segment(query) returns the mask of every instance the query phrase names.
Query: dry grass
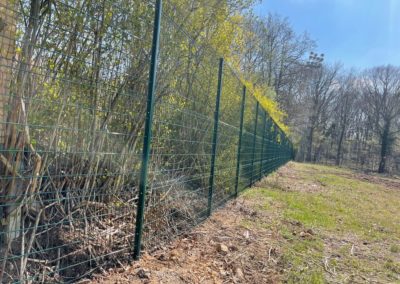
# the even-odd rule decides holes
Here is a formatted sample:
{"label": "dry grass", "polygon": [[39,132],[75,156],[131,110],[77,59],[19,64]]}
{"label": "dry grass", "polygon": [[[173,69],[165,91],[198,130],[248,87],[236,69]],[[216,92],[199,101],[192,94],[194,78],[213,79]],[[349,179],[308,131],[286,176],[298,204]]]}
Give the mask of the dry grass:
{"label": "dry grass", "polygon": [[260,182],[256,187],[245,192],[242,196],[214,214],[211,218],[195,229],[167,246],[163,247],[150,255],[145,254],[141,261],[130,266],[113,269],[97,276],[93,283],[353,283],[400,283],[400,217],[398,213],[400,201],[400,192],[399,179],[374,175],[368,175],[338,168],[294,163],[290,163],[274,174]]}

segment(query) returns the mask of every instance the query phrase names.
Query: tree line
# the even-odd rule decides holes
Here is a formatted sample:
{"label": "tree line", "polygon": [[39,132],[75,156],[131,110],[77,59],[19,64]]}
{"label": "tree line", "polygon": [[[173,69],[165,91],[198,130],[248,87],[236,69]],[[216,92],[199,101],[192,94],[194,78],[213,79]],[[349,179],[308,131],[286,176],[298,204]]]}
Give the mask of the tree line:
{"label": "tree line", "polygon": [[265,17],[258,18],[252,16],[246,20],[246,29],[250,30],[254,36],[253,40],[245,41],[249,48],[244,59],[246,63],[243,67],[253,71],[262,82],[273,88],[275,97],[286,116],[284,120],[290,129],[290,134],[297,146],[296,160],[302,161],[343,165],[383,173],[388,171],[398,173],[400,169],[400,67],[388,65],[378,66],[364,70],[345,69],[341,63],[327,64],[324,59],[325,55],[315,53],[318,48],[315,42],[306,34],[296,34],[287,19],[277,15],[270,14]]}

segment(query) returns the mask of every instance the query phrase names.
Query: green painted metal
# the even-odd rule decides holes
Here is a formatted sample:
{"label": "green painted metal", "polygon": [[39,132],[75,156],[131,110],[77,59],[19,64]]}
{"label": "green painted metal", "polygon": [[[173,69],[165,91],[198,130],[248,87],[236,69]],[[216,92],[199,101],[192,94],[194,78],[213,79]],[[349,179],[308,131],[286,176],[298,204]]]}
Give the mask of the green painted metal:
{"label": "green painted metal", "polygon": [[[27,38],[33,54],[37,55],[38,68],[25,70],[30,84],[42,90],[48,83],[54,83],[59,91],[73,85],[74,102],[65,103],[62,95],[55,97],[48,92],[30,103],[38,106],[34,117],[26,117],[23,125],[31,130],[32,139],[39,150],[35,153],[17,145],[0,145],[0,154],[7,158],[12,168],[19,169],[18,174],[3,169],[1,178],[4,184],[16,184],[4,189],[0,204],[0,218],[4,226],[0,225],[0,242],[13,248],[21,242],[19,236],[29,236],[33,246],[29,249],[23,245],[0,255],[3,267],[0,271],[0,283],[38,282],[41,277],[49,282],[76,282],[104,265],[116,265],[125,250],[132,249],[132,258],[139,259],[143,247],[153,249],[162,242],[166,243],[204,220],[215,209],[237,195],[263,174],[275,170],[294,154],[293,146],[281,130],[282,143],[275,143],[272,118],[258,104],[254,126],[257,99],[236,74],[236,70],[221,60],[217,72],[219,55],[204,41],[194,40],[190,24],[182,24],[180,12],[171,3],[160,0],[143,1],[142,14],[154,16],[150,22],[143,21],[142,31],[153,30],[153,34],[140,34],[144,44],[149,49],[146,53],[134,54],[134,50],[124,48],[136,43],[135,34],[140,35],[133,27],[126,27],[126,37],[120,38],[121,29],[107,31],[108,36],[102,39],[95,33],[78,33],[73,37],[79,47],[86,42],[93,42],[98,64],[86,64],[83,73],[71,68],[53,70],[48,68],[49,54],[53,52],[53,44],[47,44],[47,32],[37,32],[34,39],[36,46]],[[91,228],[97,227],[98,218],[111,225],[117,220],[120,226],[119,240],[107,249],[96,252],[96,260],[83,258],[64,260],[62,265],[44,273],[39,266],[17,268],[14,263],[24,263],[28,257],[37,262],[57,263],[60,242],[41,242],[42,236],[68,231],[59,209],[68,211],[72,202],[81,208],[69,225],[79,228],[83,225],[81,216],[87,216],[85,226]],[[43,26],[53,22],[51,43],[62,45],[65,30],[60,19],[65,14],[71,14],[71,22],[79,22],[80,16],[72,6],[63,8],[62,14],[43,18]],[[61,245],[64,251],[75,251],[89,242],[102,245],[102,238],[77,231]],[[83,7],[89,11],[99,11],[88,16],[81,28],[91,30],[91,24],[102,20],[111,1],[87,1]],[[26,216],[15,207],[30,207],[37,202],[50,221],[34,228],[24,222]],[[190,41],[193,50],[206,50],[195,64],[200,72],[180,67],[193,65],[191,58],[181,57],[174,47],[181,41]],[[19,16],[25,7],[7,11],[12,6],[4,8],[14,19],[17,26],[23,25],[24,19]],[[20,71],[10,59],[4,67],[11,72],[6,78],[17,78]],[[59,114],[58,103],[65,106],[64,111],[78,118],[58,121]],[[52,158],[41,160],[43,168],[52,170],[35,172],[28,167],[39,164],[41,154]],[[3,127],[20,129],[12,117],[4,117]],[[80,206],[95,200],[110,210],[93,210],[92,206]],[[53,151],[52,143],[47,141],[50,136],[64,145],[60,151]],[[89,47],[79,58],[83,62],[94,61]],[[34,194],[28,197],[24,188],[37,181]],[[74,57],[75,49],[59,49],[62,56]],[[144,65],[146,73],[135,77],[136,65]],[[127,19],[121,19],[121,24],[128,24],[137,13],[129,11]],[[15,93],[2,92],[6,101],[15,99]],[[101,94],[101,104],[88,98],[97,93]],[[15,88],[24,89],[24,80],[15,80]],[[53,183],[55,179],[66,183],[62,188]],[[67,171],[72,160],[78,165]],[[105,142],[92,147],[98,138]],[[266,115],[268,127],[261,128]],[[100,71],[110,76],[94,76]],[[60,192],[65,198],[53,198]],[[27,37],[26,30],[22,30],[21,37]],[[171,61],[180,61],[172,67]],[[28,15],[24,20],[33,20]],[[15,49],[13,43],[8,48]],[[4,42],[13,42],[6,38]],[[5,140],[10,140],[6,133]]]}
{"label": "green painted metal", "polygon": [[278,128],[275,123],[274,125],[273,123],[273,128],[272,143],[272,152],[271,159],[272,157],[271,165],[272,165],[268,171],[268,174],[272,172],[276,166],[277,147],[277,132]]}
{"label": "green painted metal", "polygon": [[262,110],[263,114],[263,126],[262,143],[260,159],[259,177],[260,180],[262,177],[263,172],[264,156],[265,139],[266,131],[266,112],[263,108]]}
{"label": "green painted metal", "polygon": [[162,11],[162,0],[156,0],[152,45],[150,69],[148,87],[147,104],[145,125],[142,158],[141,170],[139,186],[139,195],[136,219],[135,237],[134,246],[134,252],[133,256],[135,260],[139,260],[141,249],[141,242],[143,231],[144,214],[145,204],[145,199],[147,183],[148,168],[151,144],[153,118],[154,106],[154,102],[156,83],[157,66],[160,34],[160,26]]}
{"label": "green painted metal", "polygon": [[207,213],[210,217],[212,209],[212,202],[214,187],[215,164],[216,155],[217,149],[218,135],[219,115],[220,105],[220,101],[222,90],[222,83],[223,69],[224,61],[221,57],[219,61],[218,82],[217,93],[215,106],[214,117],[214,128],[212,142],[212,147],[211,162],[209,182],[208,208]]}
{"label": "green painted metal", "polygon": [[251,169],[250,186],[253,185],[255,173],[254,175],[254,164],[256,143],[257,133],[258,116],[259,110],[259,103],[257,100],[256,106],[255,121],[254,125],[253,140],[252,152]]}
{"label": "green painted metal", "polygon": [[239,136],[237,154],[236,174],[235,185],[235,197],[239,196],[238,195],[239,180],[240,172],[241,151],[242,145],[243,126],[244,118],[245,103],[246,97],[246,88],[247,87],[243,86],[242,97],[241,108],[240,121]]}
{"label": "green painted metal", "polygon": [[273,142],[272,143],[273,137],[271,133],[271,127],[273,124],[271,117],[269,117],[267,123],[267,137],[268,145],[266,158],[267,164],[268,165],[264,172],[264,174],[268,173],[270,168],[270,160],[272,156]]}

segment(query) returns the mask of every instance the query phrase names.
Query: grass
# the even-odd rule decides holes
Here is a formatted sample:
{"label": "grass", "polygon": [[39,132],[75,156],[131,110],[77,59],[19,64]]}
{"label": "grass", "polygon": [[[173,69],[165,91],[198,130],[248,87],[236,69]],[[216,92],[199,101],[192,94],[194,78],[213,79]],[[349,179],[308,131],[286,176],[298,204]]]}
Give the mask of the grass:
{"label": "grass", "polygon": [[400,283],[400,181],[396,179],[384,178],[374,175],[369,176],[340,168],[306,164],[291,163],[283,169],[260,182],[257,187],[244,193],[244,197],[259,211],[274,216],[275,223],[246,220],[246,226],[255,226],[276,231],[281,238],[278,245],[282,250],[281,262],[285,283],[363,283],[376,281],[378,283]]}

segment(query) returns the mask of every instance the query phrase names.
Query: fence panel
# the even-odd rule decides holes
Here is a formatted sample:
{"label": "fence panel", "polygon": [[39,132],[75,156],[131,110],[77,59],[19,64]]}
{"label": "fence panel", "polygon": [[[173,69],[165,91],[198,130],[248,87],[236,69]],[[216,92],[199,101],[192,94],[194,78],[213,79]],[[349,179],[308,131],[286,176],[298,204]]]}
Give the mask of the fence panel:
{"label": "fence panel", "polygon": [[[51,1],[48,7],[38,7],[40,1],[19,1],[2,1],[0,9],[3,23],[11,28],[7,34],[0,34],[1,56],[5,47],[13,54],[1,67],[1,74],[7,74],[7,83],[1,87],[2,108],[5,113],[1,118],[1,125],[5,132],[1,152],[1,237],[2,241],[0,257],[1,282],[26,281],[41,282],[72,281],[91,273],[99,264],[127,259],[131,254],[137,199],[137,177],[140,164],[149,62],[148,52],[151,45],[153,6],[151,2],[137,1],[134,7],[132,1],[106,1],[102,3],[89,1]],[[147,24],[138,29],[134,27],[134,19],[139,19]]]}
{"label": "fence panel", "polygon": [[[191,14],[190,8],[171,1],[150,0],[84,1],[55,0],[39,6],[40,1],[19,1],[0,1],[0,218],[0,282],[72,282],[105,268],[139,257],[141,249],[154,250],[206,219],[211,212],[290,159],[294,147],[251,93],[247,92],[244,100],[244,84],[227,62],[220,64],[223,54],[219,54],[192,27],[200,21]],[[160,21],[159,52],[155,47],[157,17]],[[220,95],[218,120],[215,112],[217,95]],[[154,103],[152,115],[149,102]]]}

